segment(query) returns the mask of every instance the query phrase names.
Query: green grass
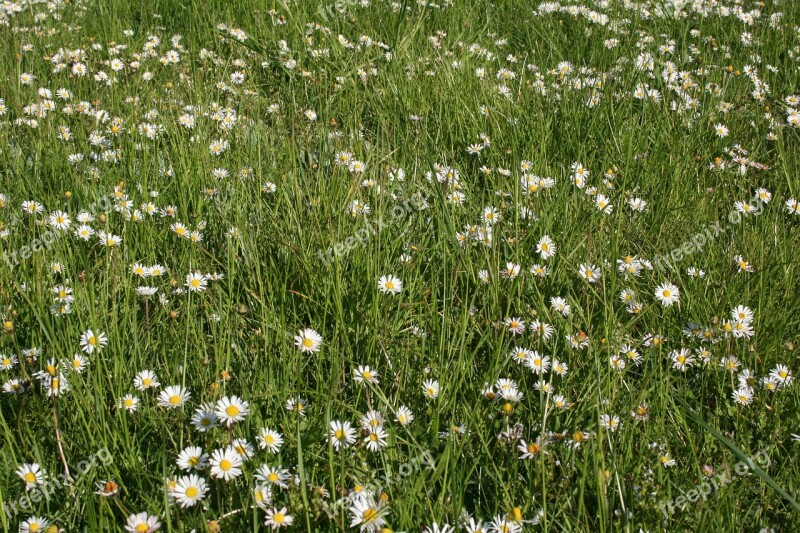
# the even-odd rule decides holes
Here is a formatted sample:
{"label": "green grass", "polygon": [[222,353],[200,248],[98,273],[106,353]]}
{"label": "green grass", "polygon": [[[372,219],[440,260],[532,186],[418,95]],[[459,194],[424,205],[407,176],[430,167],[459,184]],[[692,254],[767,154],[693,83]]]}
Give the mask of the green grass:
{"label": "green grass", "polygon": [[[399,532],[464,521],[521,515],[523,530],[644,531],[792,530],[800,524],[796,433],[800,433],[800,397],[795,383],[770,393],[760,383],[780,363],[796,374],[800,323],[798,259],[800,217],[785,205],[800,194],[797,170],[800,142],[787,97],[799,93],[800,10],[793,2],[742,2],[741,11],[761,10],[752,27],[732,15],[658,16],[658,2],[586,4],[609,19],[604,25],[564,12],[536,13],[537,3],[444,1],[435,6],[378,0],[340,12],[312,2],[135,2],[98,0],[26,5],[0,29],[0,96],[6,104],[0,122],[1,251],[0,272],[0,353],[20,359],[1,379],[26,382],[26,393],[0,395],[0,504],[21,510],[0,516],[2,531],[14,531],[30,516],[41,516],[65,531],[122,531],[129,515],[146,511],[174,531],[260,531],[269,529],[252,493],[261,464],[289,469],[289,487],[275,490],[270,508],[287,508],[296,531],[349,530],[353,492],[359,484],[384,502],[386,527]],[[223,482],[202,470],[209,491],[199,504],[183,509],[166,493],[167,482],[183,475],[175,461],[186,446],[200,446],[209,455],[240,437],[257,448],[238,479]],[[51,399],[46,386],[48,360],[69,361],[89,328],[109,339],[83,372],[62,371],[70,389]],[[249,416],[232,427],[200,433],[189,423],[196,408],[235,395],[250,403]],[[617,260],[630,256],[655,262],[717,223],[722,232],[665,270],[643,268],[637,277],[617,272]],[[24,510],[18,503],[28,492],[15,469],[36,462],[54,479],[68,467],[72,480]],[[142,370],[154,370],[162,386],[184,385],[193,396],[180,410],[158,406],[158,390],[136,391],[132,380]],[[566,376],[545,372],[549,393],[538,386],[540,377],[508,357],[514,347],[526,347],[568,364]],[[372,408],[384,413],[387,446],[377,454],[366,449],[358,418]],[[115,248],[74,236],[78,213],[100,203],[90,227],[122,237]],[[665,518],[660,508],[724,472],[732,481]],[[738,304],[754,311],[752,338],[725,336],[723,325]],[[588,185],[609,198],[614,210],[605,215],[571,178],[574,161],[589,169]],[[679,372],[672,367],[672,350],[708,348],[712,360]],[[552,325],[552,338],[512,333],[502,323],[511,316]],[[356,444],[338,452],[328,441],[330,422],[349,421],[356,430]],[[736,202],[749,200],[763,187],[773,198],[757,215],[729,218]],[[513,401],[483,397],[484,388],[502,378],[514,379],[523,398]],[[320,352],[303,354],[292,340],[301,328],[314,328],[324,338]],[[745,368],[756,378],[752,404],[742,407],[731,397]],[[519,442],[499,437],[519,425],[522,440],[547,442],[534,459],[520,459]],[[555,187],[527,195],[521,184],[523,160],[531,174],[555,179]],[[608,362],[626,343],[640,352],[642,362],[617,371]],[[476,239],[490,205],[501,214],[488,247]],[[285,442],[277,454],[256,445],[263,426],[279,431]],[[680,288],[680,302],[665,308],[653,295],[663,281]],[[52,313],[55,285],[73,289],[69,314]],[[202,293],[185,291],[186,275],[221,273]],[[130,215],[146,202],[175,208],[176,217]],[[142,279],[131,272],[133,263],[165,265],[166,276]],[[216,105],[236,111],[236,122],[228,131],[211,118]],[[352,374],[362,364],[380,372],[378,384],[359,385]],[[57,209],[70,215],[69,232],[48,228],[46,218]],[[395,296],[378,291],[378,279],[391,274],[403,281]],[[174,221],[203,232],[196,244],[169,230]],[[714,332],[713,344],[682,333],[690,322]],[[536,244],[547,234],[558,248],[554,258],[541,259]],[[583,263],[601,267],[601,281],[590,284],[577,273]],[[360,174],[336,163],[343,151],[366,165]],[[439,164],[459,171],[458,183],[436,181]],[[411,408],[415,421],[404,428],[394,420],[399,406]],[[87,76],[71,74],[74,50],[82,50]],[[422,391],[425,379],[439,380],[441,394],[432,401]],[[573,309],[567,318],[550,306],[551,297],[563,297]],[[734,471],[738,462],[768,456],[743,476]],[[118,483],[114,497],[96,495],[98,481]],[[117,407],[126,393],[140,398],[135,413]],[[660,92],[660,99],[633,97],[640,83]],[[30,106],[54,105],[32,128]],[[295,396],[307,401],[302,418],[285,407]],[[632,289],[640,311],[632,314],[619,296]],[[668,82],[662,73],[668,62],[687,77]],[[492,141],[476,155],[466,151],[482,134]],[[592,435],[580,448],[567,445],[579,429]],[[574,350],[567,339],[583,331],[589,346]],[[80,476],[78,464],[99,454],[105,458]],[[600,427],[605,414],[619,416],[617,432]],[[653,73],[635,68],[638,56],[653,57]],[[212,155],[208,145],[221,138],[229,143],[222,155]],[[22,212],[27,199],[45,206],[38,216]],[[735,144],[747,151],[746,172],[739,172]],[[154,140],[138,131],[144,123],[162,127]],[[501,275],[510,262],[522,266],[515,280]],[[140,284],[159,288],[149,300],[136,294]],[[158,60],[177,48],[180,62],[165,66]],[[369,205],[369,214],[350,215],[352,201]],[[644,346],[648,333],[666,337],[661,346]],[[733,355],[742,365],[733,373],[720,364]],[[631,197],[648,202],[643,213],[628,208]],[[631,417],[642,403],[650,407],[647,421]],[[151,57],[143,49],[152,34],[160,40]],[[197,117],[193,130],[179,124],[184,113]],[[754,270],[742,273],[733,257],[741,255]],[[466,195],[462,207],[449,201],[455,189]],[[528,271],[533,264],[547,265],[546,278]],[[404,181],[389,179],[391,167],[405,170]],[[564,395],[569,408],[554,408],[553,395]],[[99,70],[116,79],[110,85],[94,79]],[[756,81],[770,87],[759,99],[753,93]],[[503,67],[514,74],[505,83],[495,77]],[[43,350],[36,360],[25,360],[31,346]],[[105,151],[118,150],[118,162],[103,160]],[[689,266],[705,271],[704,279],[687,275]],[[714,134],[718,123],[731,130],[723,139]],[[245,31],[246,41],[231,38],[231,28]],[[69,102],[56,97],[59,87],[71,91]],[[246,73],[240,86],[230,80],[237,70]],[[96,131],[109,145],[92,145]]]}

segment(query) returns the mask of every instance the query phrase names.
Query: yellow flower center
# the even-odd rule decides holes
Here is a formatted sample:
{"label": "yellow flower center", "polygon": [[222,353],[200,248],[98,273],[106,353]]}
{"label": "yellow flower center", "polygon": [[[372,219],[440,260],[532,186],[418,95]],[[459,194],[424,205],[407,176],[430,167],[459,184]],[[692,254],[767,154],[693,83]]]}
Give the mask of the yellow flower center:
{"label": "yellow flower center", "polygon": [[196,487],[192,486],[186,489],[185,494],[187,497],[192,498],[196,497],[198,495],[199,491]]}
{"label": "yellow flower center", "polygon": [[29,472],[25,474],[24,479],[27,483],[31,484],[36,482],[36,477],[34,473],[30,472]]}
{"label": "yellow flower center", "polygon": [[231,469],[232,465],[230,461],[226,459],[223,459],[219,464],[219,468],[223,471],[227,471]]}
{"label": "yellow flower center", "polygon": [[169,403],[173,405],[176,405],[180,403],[180,396],[178,395],[173,395],[169,397]]}
{"label": "yellow flower center", "polygon": [[284,522],[285,518],[284,514],[280,513],[275,513],[272,518],[274,522],[279,524]]}
{"label": "yellow flower center", "polygon": [[233,417],[234,417],[238,415],[240,411],[238,407],[234,405],[231,405],[227,407],[225,411],[228,416]]}
{"label": "yellow flower center", "polygon": [[312,347],[313,345],[313,340],[309,338],[305,338],[303,341],[303,345],[308,348]]}

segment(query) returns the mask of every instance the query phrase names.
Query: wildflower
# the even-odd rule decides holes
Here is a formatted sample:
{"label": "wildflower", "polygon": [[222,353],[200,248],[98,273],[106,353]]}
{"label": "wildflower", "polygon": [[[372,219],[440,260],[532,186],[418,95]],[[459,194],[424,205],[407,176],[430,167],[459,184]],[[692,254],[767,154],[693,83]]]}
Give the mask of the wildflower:
{"label": "wildflower", "polygon": [[289,526],[293,523],[293,517],[287,513],[287,509],[284,507],[280,509],[274,508],[266,510],[266,516],[265,525],[269,526],[274,530],[284,527]]}
{"label": "wildflower", "polygon": [[430,399],[434,399],[438,398],[440,389],[439,382],[428,378],[423,384],[423,390],[426,398]]}
{"label": "wildflower", "polygon": [[238,422],[243,420],[249,413],[249,403],[234,395],[230,397],[224,397],[217,402],[215,410],[218,419],[224,424],[229,427]]}
{"label": "wildflower", "polygon": [[360,384],[368,383],[369,384],[378,384],[378,380],[379,374],[377,370],[372,369],[368,366],[359,366],[358,368],[353,370],[353,377],[356,382]]}
{"label": "wildflower", "polygon": [[173,386],[169,386],[162,390],[158,398],[158,404],[163,407],[170,408],[180,408],[184,403],[190,399],[191,395],[189,391],[180,385],[175,385]]}
{"label": "wildflower", "polygon": [[590,264],[582,264],[579,268],[579,273],[581,277],[591,283],[595,283],[600,280],[601,275],[601,270],[594,265]]}
{"label": "wildflower", "polygon": [[105,334],[101,332],[96,334],[90,329],[83,333],[80,338],[80,344],[81,348],[85,353],[90,354],[100,350],[106,346],[108,340]]}
{"label": "wildflower", "polygon": [[202,292],[206,290],[207,286],[207,277],[197,272],[187,274],[186,279],[185,286],[192,292]]}
{"label": "wildflower", "polygon": [[210,474],[214,477],[228,481],[241,475],[242,460],[239,454],[233,448],[229,447],[224,449],[218,449],[213,452],[210,458]]}
{"label": "wildflower", "polygon": [[671,283],[665,282],[658,286],[655,291],[655,297],[661,302],[663,306],[668,307],[679,301],[679,289]]}
{"label": "wildflower", "polygon": [[277,453],[283,444],[283,437],[277,431],[267,428],[262,428],[258,438],[259,445],[262,449],[266,449],[272,453]]}
{"label": "wildflower", "polygon": [[195,446],[190,446],[183,449],[178,456],[177,460],[177,464],[180,469],[189,471],[192,470],[202,470],[208,466],[208,456],[204,454],[202,448]]}
{"label": "wildflower", "polygon": [[43,484],[45,481],[45,472],[43,471],[38,463],[26,463],[19,466],[16,471],[17,476],[21,478],[25,483],[26,490],[30,490],[39,485]]}
{"label": "wildflower", "polygon": [[300,351],[304,353],[313,353],[318,352],[322,343],[322,338],[318,332],[310,328],[306,328],[299,331],[298,335],[294,337],[295,344]]}
{"label": "wildflower", "polygon": [[180,506],[185,508],[193,506],[205,497],[208,490],[206,483],[204,479],[194,474],[182,477],[178,479],[172,492],[173,495]]}
{"label": "wildflower", "polygon": [[128,516],[124,529],[131,533],[152,533],[159,530],[162,525],[156,516],[150,515],[146,512],[142,512],[137,514],[132,514]]}
{"label": "wildflower", "polygon": [[341,448],[347,448],[355,442],[355,437],[356,433],[349,422],[332,421],[330,424],[330,440],[332,444],[337,451]]}
{"label": "wildflower", "polygon": [[414,416],[412,412],[409,408],[405,406],[401,406],[397,411],[395,420],[402,426],[405,426],[409,424],[414,421]]}
{"label": "wildflower", "polygon": [[397,294],[401,292],[403,284],[401,280],[392,275],[385,275],[380,278],[378,282],[378,288],[380,292],[391,294]]}

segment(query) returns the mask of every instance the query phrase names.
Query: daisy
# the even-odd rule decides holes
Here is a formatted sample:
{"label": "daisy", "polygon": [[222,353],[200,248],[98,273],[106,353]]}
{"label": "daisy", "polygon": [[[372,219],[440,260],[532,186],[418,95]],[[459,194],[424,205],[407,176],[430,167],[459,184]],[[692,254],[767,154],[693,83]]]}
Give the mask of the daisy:
{"label": "daisy", "polygon": [[376,452],[387,445],[386,441],[387,433],[383,428],[379,427],[370,431],[364,441],[366,447],[369,451]]}
{"label": "daisy", "polygon": [[515,335],[523,333],[525,330],[525,323],[519,318],[514,317],[506,318],[505,323],[506,328],[508,328],[509,332]]}
{"label": "daisy", "polygon": [[520,533],[522,526],[518,523],[512,521],[507,517],[502,515],[496,515],[493,520],[489,524],[488,531],[492,533]]}
{"label": "daisy", "polygon": [[255,454],[255,450],[254,446],[249,443],[246,439],[239,438],[232,441],[229,447],[235,451],[239,456],[242,460],[243,463],[253,458]]}
{"label": "daisy", "polygon": [[122,238],[113,234],[102,231],[98,231],[97,236],[100,243],[109,248],[112,248],[120,245],[122,241]]}
{"label": "daisy", "polygon": [[191,422],[192,426],[198,431],[202,433],[206,432],[213,428],[217,427],[218,423],[217,416],[211,405],[205,405],[195,410]]}
{"label": "daisy", "polygon": [[601,272],[599,268],[594,265],[590,264],[582,264],[579,268],[579,275],[584,279],[592,283],[596,283],[601,277]]}
{"label": "daisy", "polygon": [[96,483],[98,490],[94,493],[103,497],[108,498],[112,497],[118,493],[119,489],[119,485],[113,481],[102,481],[102,480]]}
{"label": "daisy", "polygon": [[612,432],[616,432],[619,428],[621,424],[618,416],[606,414],[601,414],[599,422],[599,426]]}
{"label": "daisy", "polygon": [[333,446],[337,451],[341,448],[347,448],[355,442],[356,431],[352,427],[350,423],[346,421],[342,422],[338,421],[331,421],[329,439]]}
{"label": "daisy", "polygon": [[787,366],[782,364],[778,364],[770,373],[770,377],[776,380],[782,386],[788,386],[792,383],[793,379],[791,371]]}
{"label": "daisy", "polygon": [[424,380],[423,386],[422,386],[425,397],[429,399],[435,399],[439,397],[440,387],[438,382],[432,379]]}
{"label": "daisy", "polygon": [[405,406],[401,406],[397,411],[395,420],[402,426],[405,426],[409,424],[414,421],[414,416],[412,412],[409,408]]}
{"label": "daisy", "polygon": [[363,494],[353,499],[349,510],[351,517],[350,528],[358,527],[361,532],[374,532],[381,531],[386,524],[384,517],[388,510],[382,501],[376,501],[374,497],[370,494]]}
{"label": "daisy", "polygon": [[725,125],[721,124],[716,124],[714,127],[715,132],[718,137],[721,138],[727,137],[729,134],[729,130]]}
{"label": "daisy", "polygon": [[138,390],[143,391],[149,388],[158,388],[160,385],[156,376],[155,373],[149,370],[145,370],[138,373],[133,382],[134,387]]}
{"label": "daisy", "polygon": [[208,489],[204,479],[194,474],[179,478],[176,483],[172,493],[179,505],[184,508],[191,507],[204,498]]}
{"label": "daisy", "polygon": [[152,533],[159,530],[162,525],[156,516],[150,515],[146,512],[129,515],[124,529],[131,533]]}
{"label": "daisy", "polygon": [[546,356],[543,356],[534,350],[528,357],[525,362],[526,365],[533,373],[538,375],[546,373],[550,367],[550,358]]}
{"label": "daisy", "polygon": [[241,474],[242,459],[238,453],[233,448],[229,447],[228,448],[215,450],[211,455],[209,463],[211,468],[209,473],[214,477],[228,481],[237,477]]}
{"label": "daisy", "polygon": [[43,213],[44,209],[43,205],[35,201],[23,201],[22,204],[22,208],[27,214],[33,215]]}
{"label": "daisy", "polygon": [[543,260],[548,259],[556,254],[556,246],[548,235],[543,235],[540,239],[537,245],[536,249],[539,254]]}
{"label": "daisy", "polygon": [[753,390],[749,387],[741,387],[732,393],[732,397],[734,401],[738,404],[743,406],[747,406],[751,404],[753,400]]}
{"label": "daisy", "polygon": [[741,255],[734,256],[734,261],[737,265],[739,272],[754,272],[754,270],[750,263],[745,260]]}
{"label": "daisy", "polygon": [[267,428],[263,428],[259,435],[258,441],[261,449],[266,449],[272,453],[277,453],[283,444],[283,438],[281,434],[274,430]]}
{"label": "daisy", "polygon": [[595,204],[598,210],[605,214],[611,214],[613,210],[613,206],[610,202],[609,198],[608,198],[602,194],[597,194],[595,200]]}
{"label": "daisy", "polygon": [[565,317],[569,317],[571,310],[571,306],[567,303],[565,299],[560,297],[551,297],[550,302],[552,308],[557,312],[561,314]]}
{"label": "daisy", "polygon": [[363,430],[370,431],[384,426],[385,422],[384,415],[380,411],[374,410],[370,410],[363,415],[360,419],[360,424]]}
{"label": "daisy", "polygon": [[382,293],[389,294],[396,294],[401,292],[403,284],[401,280],[392,275],[384,275],[379,279],[378,284],[378,288]]}
{"label": "daisy", "polygon": [[525,363],[529,356],[535,353],[526,348],[515,348],[510,354],[511,359],[515,361],[520,364]]}
{"label": "daisy", "polygon": [[106,346],[108,340],[105,334],[101,332],[96,334],[90,329],[83,333],[80,338],[80,344],[81,348],[85,353],[90,354],[100,350]]}
{"label": "daisy", "polygon": [[322,343],[322,338],[320,334],[313,329],[307,328],[299,331],[298,335],[294,337],[295,344],[302,353],[313,353],[318,352]]}
{"label": "daisy", "polygon": [[46,518],[38,516],[33,516],[24,521],[19,524],[19,533],[43,533],[48,527],[50,523]]}
{"label": "daisy", "polygon": [[500,221],[502,217],[499,211],[494,207],[489,206],[485,208],[483,212],[483,217],[484,223],[488,225],[492,225]]}
{"label": "daisy", "polygon": [[60,211],[55,211],[51,213],[48,219],[48,224],[54,228],[58,230],[65,230],[69,229],[71,222],[69,217],[66,212]]}
{"label": "daisy", "polygon": [[520,444],[517,446],[517,450],[522,453],[519,459],[533,459],[543,452],[545,445],[545,443],[540,435],[535,441],[529,442],[523,439],[520,440]]}
{"label": "daisy", "polygon": [[13,369],[16,365],[18,361],[16,355],[10,354],[12,355],[0,355],[0,369],[5,370],[9,370]]}
{"label": "daisy", "polygon": [[134,412],[137,410],[139,403],[139,398],[130,394],[126,394],[118,400],[117,404],[119,408],[129,412]]}
{"label": "daisy", "polygon": [[289,471],[285,469],[264,464],[257,469],[254,476],[257,480],[267,484],[269,486],[276,486],[283,489],[288,488],[288,482],[291,478]]}
{"label": "daisy", "polygon": [[679,289],[674,285],[668,282],[664,282],[655,289],[655,297],[661,302],[664,307],[668,307],[679,301]]}
{"label": "daisy", "polygon": [[45,472],[43,471],[38,463],[26,463],[19,466],[16,471],[17,476],[21,478],[25,483],[26,490],[31,490],[37,485],[42,485],[45,481]]}
{"label": "daisy", "polygon": [[86,224],[82,224],[76,228],[74,233],[76,237],[84,241],[88,241],[95,234],[95,230]]}
{"label": "daisy", "polygon": [[230,397],[224,397],[217,402],[215,412],[219,420],[225,425],[229,427],[238,422],[243,420],[249,413],[249,403],[234,395]]}
{"label": "daisy", "polygon": [[202,448],[195,446],[190,446],[183,449],[178,456],[177,461],[177,465],[180,469],[189,471],[192,470],[200,470],[206,468],[208,465],[208,456],[204,454]]}
{"label": "daisy", "polygon": [[266,509],[267,506],[271,505],[272,501],[272,492],[270,487],[266,485],[260,484],[253,489],[253,497],[257,506],[262,509]]}
{"label": "daisy", "polygon": [[191,393],[183,387],[179,385],[172,385],[174,386],[169,386],[162,390],[158,398],[158,404],[163,407],[170,408],[179,408],[190,399]]}
{"label": "daisy", "polygon": [[754,315],[752,310],[745,306],[739,305],[733,309],[731,313],[733,320],[738,320],[743,322],[748,323],[752,322]]}
{"label": "daisy", "polygon": [[281,527],[290,526],[293,521],[293,517],[287,513],[287,509],[284,507],[279,510],[275,508],[268,509],[266,512],[266,516],[265,525],[269,526],[274,530]]}
{"label": "daisy", "polygon": [[185,286],[192,292],[202,292],[206,290],[207,286],[207,277],[198,272],[193,273],[186,274]]}
{"label": "daisy", "polygon": [[378,381],[379,374],[377,370],[372,369],[368,366],[359,366],[358,368],[353,370],[353,377],[354,381],[360,384],[368,383],[371,384],[378,384],[379,380]]}
{"label": "daisy", "polygon": [[664,467],[671,467],[676,465],[677,464],[675,460],[671,458],[670,458],[668,454],[664,454],[659,457],[659,460]]}

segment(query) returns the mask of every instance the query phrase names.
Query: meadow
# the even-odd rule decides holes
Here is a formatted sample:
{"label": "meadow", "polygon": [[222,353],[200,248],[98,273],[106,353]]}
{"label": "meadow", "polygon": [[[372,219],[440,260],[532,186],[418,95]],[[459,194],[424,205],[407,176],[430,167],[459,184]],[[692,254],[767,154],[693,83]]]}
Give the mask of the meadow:
{"label": "meadow", "polygon": [[523,531],[796,531],[800,526],[800,394],[795,380],[800,352],[800,4],[790,0],[595,0],[582,3],[509,0],[256,0],[252,2],[81,0],[19,0],[0,4],[0,524],[2,532],[180,532],[315,531],[516,533]]}

